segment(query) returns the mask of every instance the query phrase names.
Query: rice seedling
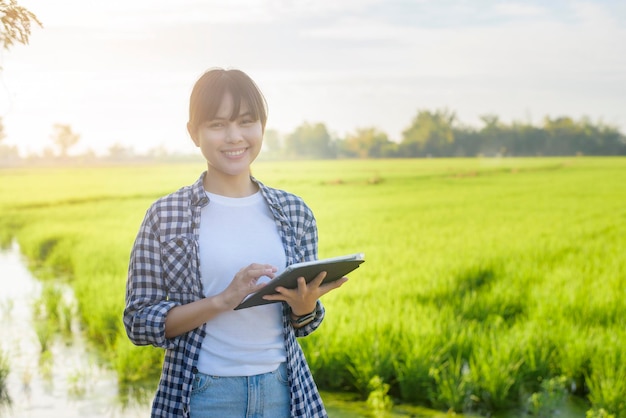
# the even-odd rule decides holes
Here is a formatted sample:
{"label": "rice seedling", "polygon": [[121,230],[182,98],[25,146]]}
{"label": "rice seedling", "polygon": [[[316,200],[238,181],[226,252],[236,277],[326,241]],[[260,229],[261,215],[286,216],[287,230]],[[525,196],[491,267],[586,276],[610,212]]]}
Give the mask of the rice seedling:
{"label": "rice seedling", "polygon": [[0,411],[7,409],[11,406],[12,400],[9,394],[8,385],[8,378],[10,371],[10,367],[8,359],[5,353],[0,349]]}
{"label": "rice seedling", "polygon": [[527,403],[528,409],[528,414],[533,417],[548,418],[558,414],[558,409],[562,404],[568,395],[568,391],[566,385],[568,380],[563,376],[547,379],[541,383],[541,391],[533,393],[528,399]]}
{"label": "rice seedling", "polygon": [[79,369],[68,373],[67,378],[67,390],[70,398],[75,398],[79,399],[83,397],[87,394],[90,389],[90,378],[89,371],[85,369]]}

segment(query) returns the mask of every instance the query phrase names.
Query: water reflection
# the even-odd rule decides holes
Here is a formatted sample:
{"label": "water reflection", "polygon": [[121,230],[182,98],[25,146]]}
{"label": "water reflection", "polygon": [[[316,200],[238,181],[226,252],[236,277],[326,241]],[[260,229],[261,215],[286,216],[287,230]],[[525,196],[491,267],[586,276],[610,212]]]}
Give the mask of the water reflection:
{"label": "water reflection", "polygon": [[0,251],[0,331],[0,350],[8,361],[9,371],[6,384],[12,404],[0,406],[0,415],[18,418],[57,418],[86,417],[129,418],[149,416],[149,405],[145,402],[138,403],[136,394],[129,399],[128,389],[119,389],[115,373],[101,365],[94,351],[90,350],[84,338],[77,331],[64,336],[56,333],[50,340],[49,349],[42,353],[40,341],[42,337],[37,334],[36,325],[41,325],[33,315],[33,305],[42,293],[42,284],[34,278],[25,265],[16,243],[7,250]]}

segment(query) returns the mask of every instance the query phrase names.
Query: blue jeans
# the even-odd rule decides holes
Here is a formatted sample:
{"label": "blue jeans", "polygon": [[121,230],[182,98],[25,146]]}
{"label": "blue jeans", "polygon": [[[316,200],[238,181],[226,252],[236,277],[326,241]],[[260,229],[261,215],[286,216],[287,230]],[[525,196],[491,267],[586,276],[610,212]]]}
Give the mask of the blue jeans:
{"label": "blue jeans", "polygon": [[212,376],[200,373],[196,373],[193,383],[190,404],[190,418],[290,418],[290,393],[289,389],[286,363],[282,363],[276,371],[253,376],[231,377],[224,377]]}

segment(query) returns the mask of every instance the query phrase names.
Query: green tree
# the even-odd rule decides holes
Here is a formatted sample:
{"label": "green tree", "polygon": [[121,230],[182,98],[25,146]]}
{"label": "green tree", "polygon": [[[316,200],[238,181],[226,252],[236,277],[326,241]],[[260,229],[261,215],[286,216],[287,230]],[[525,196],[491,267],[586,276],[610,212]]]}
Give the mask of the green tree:
{"label": "green tree", "polygon": [[389,140],[387,134],[374,127],[357,129],[356,132],[347,135],[342,145],[342,151],[349,156],[355,156],[361,158],[374,158],[393,157],[396,151],[396,144]]}
{"label": "green tree", "polygon": [[479,132],[482,138],[480,150],[480,154],[491,155],[505,155],[507,152],[507,145],[506,140],[508,136],[509,130],[504,124],[499,121],[499,116],[492,114],[481,115],[480,118],[484,125]]}
{"label": "green tree", "polygon": [[335,157],[335,150],[331,140],[331,137],[324,123],[310,124],[306,122],[295,129],[295,131],[288,135],[285,141],[285,151],[287,156],[296,157],[319,158],[331,158]]}
{"label": "green tree", "polygon": [[132,147],[122,145],[118,142],[117,142],[108,147],[108,155],[110,159],[115,160],[120,160],[129,159],[133,157],[134,153]]}
{"label": "green tree", "polygon": [[55,124],[53,127],[54,132],[51,138],[55,146],[58,148],[60,156],[66,157],[69,149],[77,143],[78,143],[80,139],[80,135],[72,130],[71,126],[66,124]]}
{"label": "green tree", "polygon": [[580,125],[570,117],[560,117],[552,119],[547,116],[544,119],[544,129],[547,133],[546,155],[570,155],[578,152],[582,152],[581,147],[583,145],[584,127],[582,130]]}
{"label": "green tree", "polygon": [[0,41],[4,49],[8,49],[16,43],[28,44],[31,31],[31,25],[34,23],[41,27],[42,25],[34,13],[23,7],[18,5],[15,0],[0,0]]}
{"label": "green tree", "polygon": [[401,153],[405,156],[410,157],[431,155],[432,156],[442,156],[450,154],[454,140],[454,124],[456,120],[456,114],[446,109],[434,111],[420,110],[408,128],[403,131],[403,138],[401,144]]}
{"label": "green tree", "polygon": [[513,122],[510,128],[512,138],[511,143],[507,147],[511,155],[520,156],[535,156],[545,154],[545,149],[548,138],[545,130],[539,127],[535,126],[528,122]]}
{"label": "green tree", "polygon": [[593,137],[595,140],[595,145],[593,154],[598,155],[626,155],[626,135],[622,134],[618,128],[614,126],[604,124],[601,122],[595,126],[595,133]]}
{"label": "green tree", "polygon": [[454,141],[453,147],[450,156],[459,157],[473,157],[480,154],[481,138],[482,138],[476,129],[470,126],[458,126],[453,129]]}

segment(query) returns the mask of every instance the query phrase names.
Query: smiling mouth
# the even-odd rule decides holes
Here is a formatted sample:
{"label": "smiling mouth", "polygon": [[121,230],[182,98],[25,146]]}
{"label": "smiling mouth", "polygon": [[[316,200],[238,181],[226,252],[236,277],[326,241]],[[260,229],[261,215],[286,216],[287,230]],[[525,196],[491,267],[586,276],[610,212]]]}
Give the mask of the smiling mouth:
{"label": "smiling mouth", "polygon": [[233,157],[239,156],[243,154],[246,151],[245,147],[244,149],[229,151],[223,151],[223,152],[226,156]]}

